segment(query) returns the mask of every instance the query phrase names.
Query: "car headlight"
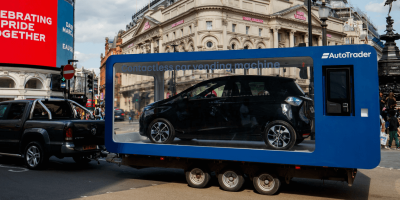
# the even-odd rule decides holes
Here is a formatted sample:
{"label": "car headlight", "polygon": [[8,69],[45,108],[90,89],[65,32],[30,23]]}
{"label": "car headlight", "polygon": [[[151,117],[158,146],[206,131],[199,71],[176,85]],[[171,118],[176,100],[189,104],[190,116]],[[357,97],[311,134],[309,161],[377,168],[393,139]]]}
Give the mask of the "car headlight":
{"label": "car headlight", "polygon": [[282,109],[282,113],[290,120],[293,118],[292,113],[291,105],[285,104],[281,104]]}
{"label": "car headlight", "polygon": [[288,97],[285,101],[289,104],[295,106],[300,106],[302,104],[302,100],[298,98],[294,97]]}
{"label": "car headlight", "polygon": [[154,114],[154,109],[150,109],[152,110],[145,110],[144,113],[144,117],[146,117]]}

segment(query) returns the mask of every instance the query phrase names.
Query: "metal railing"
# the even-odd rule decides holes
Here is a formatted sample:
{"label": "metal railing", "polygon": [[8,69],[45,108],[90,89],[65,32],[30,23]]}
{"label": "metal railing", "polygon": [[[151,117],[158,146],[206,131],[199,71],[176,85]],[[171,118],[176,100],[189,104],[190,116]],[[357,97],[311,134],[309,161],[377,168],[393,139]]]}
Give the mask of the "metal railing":
{"label": "metal railing", "polygon": [[[33,117],[33,113],[37,102],[38,103],[39,103],[48,114],[49,121],[50,120],[52,120],[52,115],[50,111],[43,103],[43,101],[66,101],[75,105],[79,107],[85,111],[86,112],[90,114],[90,118],[93,119],[94,119],[94,117],[91,111],[90,111],[81,105],[76,102],[72,100],[64,99],[37,99],[33,102],[32,107],[30,113],[29,119],[32,119]],[[76,113],[74,110],[74,114],[76,117]]]}

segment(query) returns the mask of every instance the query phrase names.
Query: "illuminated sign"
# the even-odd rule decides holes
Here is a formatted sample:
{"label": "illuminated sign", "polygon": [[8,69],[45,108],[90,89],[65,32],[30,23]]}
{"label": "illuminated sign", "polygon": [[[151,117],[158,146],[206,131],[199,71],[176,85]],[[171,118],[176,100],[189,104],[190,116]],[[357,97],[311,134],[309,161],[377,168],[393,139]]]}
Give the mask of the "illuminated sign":
{"label": "illuminated sign", "polygon": [[31,65],[45,67],[61,67],[61,65],[68,63],[68,60],[73,58],[73,0],[39,0],[35,1],[17,0],[3,2],[0,11],[0,40],[3,46],[7,46],[7,51],[3,51],[0,63],[5,64]]}
{"label": "illuminated sign", "polygon": [[184,20],[182,20],[177,22],[173,24],[172,23],[172,28],[180,25],[184,23]]}
{"label": "illuminated sign", "polygon": [[252,18],[248,17],[243,17],[243,20],[248,21],[256,22],[259,23],[263,23],[263,20],[259,19]]}
{"label": "illuminated sign", "polygon": [[298,19],[306,21],[305,13],[300,11],[296,11],[296,14],[294,14],[295,19]]}

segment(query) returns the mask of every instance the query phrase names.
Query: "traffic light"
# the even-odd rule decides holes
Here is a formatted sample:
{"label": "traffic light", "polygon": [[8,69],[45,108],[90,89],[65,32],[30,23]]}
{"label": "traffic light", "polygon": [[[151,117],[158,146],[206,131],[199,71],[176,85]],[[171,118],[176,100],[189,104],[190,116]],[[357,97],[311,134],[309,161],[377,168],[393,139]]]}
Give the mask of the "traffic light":
{"label": "traffic light", "polygon": [[174,88],[173,79],[170,79],[167,84],[168,84],[168,90],[172,92],[174,91]]}
{"label": "traffic light", "polygon": [[89,74],[87,77],[87,86],[90,92],[93,88],[93,75]]}

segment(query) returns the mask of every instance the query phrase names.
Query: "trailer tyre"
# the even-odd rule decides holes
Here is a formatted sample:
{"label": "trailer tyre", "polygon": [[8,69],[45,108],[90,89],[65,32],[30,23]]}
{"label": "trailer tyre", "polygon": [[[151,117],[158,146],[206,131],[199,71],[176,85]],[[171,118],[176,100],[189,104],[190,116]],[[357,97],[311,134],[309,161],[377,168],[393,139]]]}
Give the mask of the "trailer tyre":
{"label": "trailer tyre", "polygon": [[296,133],[293,127],[288,123],[284,121],[278,120],[280,121],[274,121],[268,124],[263,135],[264,141],[269,149],[280,150],[288,150],[292,148],[295,144],[297,139],[296,137]]}
{"label": "trailer tyre", "polygon": [[236,170],[228,169],[229,170],[224,170],[222,173],[218,174],[218,181],[220,185],[223,190],[235,192],[240,190],[242,187],[245,181],[243,175],[240,171]]}
{"label": "trailer tyre", "polygon": [[257,192],[264,195],[272,195],[276,193],[280,187],[281,185],[280,179],[275,175],[274,174],[262,173],[261,173],[257,176],[253,177],[253,185]]}
{"label": "trailer tyre", "polygon": [[206,170],[203,169],[205,168],[200,168],[194,167],[196,168],[192,168],[189,170],[185,171],[185,174],[187,182],[191,187],[196,188],[203,188],[207,186],[211,178],[210,173]]}
{"label": "trailer tyre", "polygon": [[161,119],[156,119],[151,122],[148,129],[148,135],[151,142],[155,143],[164,144],[168,144],[172,143],[175,137],[175,133],[174,129],[172,125],[168,120],[159,118]]}

